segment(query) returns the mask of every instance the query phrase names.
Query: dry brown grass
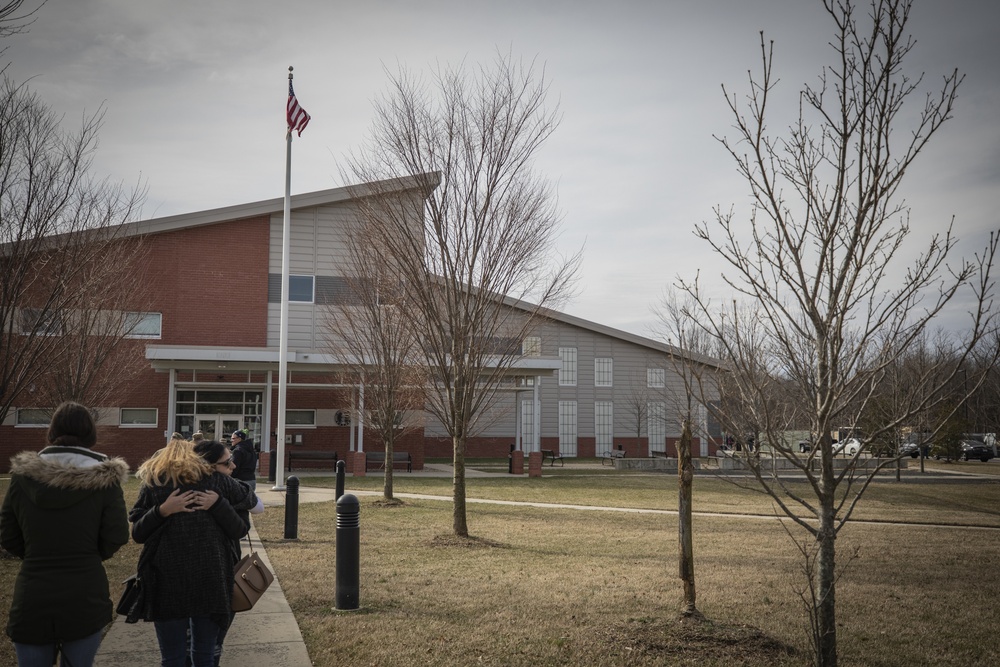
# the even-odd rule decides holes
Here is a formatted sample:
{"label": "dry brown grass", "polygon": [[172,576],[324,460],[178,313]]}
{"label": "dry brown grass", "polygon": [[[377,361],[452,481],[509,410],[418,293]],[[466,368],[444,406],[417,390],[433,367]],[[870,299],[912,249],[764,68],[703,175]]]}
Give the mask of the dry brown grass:
{"label": "dry brown grass", "polygon": [[[805,615],[796,591],[804,581],[799,554],[778,522],[759,518],[695,517],[695,552],[699,607],[710,620],[703,625],[677,622],[681,593],[676,574],[676,517],[476,504],[469,505],[471,541],[450,537],[451,508],[448,502],[419,499],[390,504],[362,496],[361,611],[334,611],[334,503],[302,504],[297,542],[283,541],[283,511],[270,511],[254,519],[316,665],[779,665],[801,665],[809,662]],[[846,527],[838,541],[839,555],[848,568],[838,587],[839,640],[843,665],[1000,665],[1000,641],[996,640],[995,602],[1000,596],[1000,532],[994,529],[858,523]],[[672,476],[557,473],[539,480],[521,478],[469,479],[469,496],[674,509],[677,490]],[[999,525],[1000,484],[879,484],[862,503],[868,518],[892,521],[902,516],[968,525]],[[695,504],[698,511],[773,513],[764,498],[714,479],[697,478]],[[397,476],[397,492],[450,494],[450,480]],[[139,547],[130,544],[106,564],[113,584],[133,572]],[[0,560],[0,622],[5,623],[17,560]],[[347,480],[349,488],[382,488],[379,477]],[[0,664],[14,664],[10,642],[0,642]],[[130,503],[136,492],[133,482],[125,492]]]}
{"label": "dry brown grass", "polygon": [[[449,538],[450,506],[445,502],[408,500],[404,507],[382,507],[362,497],[361,612],[334,612],[333,539],[336,512],[332,503],[301,506],[298,543],[281,541],[283,516],[266,513],[258,526],[316,664],[420,665],[800,665],[808,662],[805,617],[796,589],[802,584],[801,558],[777,521],[698,517],[694,531],[699,605],[711,622],[700,626],[677,623],[681,592],[676,575],[676,521],[674,517],[480,505],[469,506],[474,540]],[[993,601],[1000,592],[1000,567],[996,547],[999,533],[992,529],[856,524],[845,529],[838,544],[844,563],[855,554],[838,589],[842,664],[895,665],[929,664],[954,665],[995,664],[1000,658],[992,628],[973,636],[965,629],[992,617]]]}

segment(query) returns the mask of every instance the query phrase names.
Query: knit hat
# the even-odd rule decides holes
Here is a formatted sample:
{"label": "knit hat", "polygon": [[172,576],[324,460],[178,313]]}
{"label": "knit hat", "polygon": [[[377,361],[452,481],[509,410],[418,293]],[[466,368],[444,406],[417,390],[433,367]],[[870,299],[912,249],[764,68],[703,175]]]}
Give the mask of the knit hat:
{"label": "knit hat", "polygon": [[238,437],[242,440],[246,439],[248,434],[246,429],[235,430],[231,435],[231,437]]}

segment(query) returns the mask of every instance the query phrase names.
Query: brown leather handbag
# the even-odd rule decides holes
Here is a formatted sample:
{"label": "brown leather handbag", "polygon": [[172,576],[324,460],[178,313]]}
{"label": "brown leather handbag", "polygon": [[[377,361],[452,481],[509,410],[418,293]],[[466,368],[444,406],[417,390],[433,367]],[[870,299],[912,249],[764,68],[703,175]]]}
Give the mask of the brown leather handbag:
{"label": "brown leather handbag", "polygon": [[265,592],[274,579],[273,575],[253,548],[248,533],[247,538],[250,543],[250,553],[243,556],[236,566],[234,572],[234,586],[232,600],[232,611],[237,612],[250,610]]}

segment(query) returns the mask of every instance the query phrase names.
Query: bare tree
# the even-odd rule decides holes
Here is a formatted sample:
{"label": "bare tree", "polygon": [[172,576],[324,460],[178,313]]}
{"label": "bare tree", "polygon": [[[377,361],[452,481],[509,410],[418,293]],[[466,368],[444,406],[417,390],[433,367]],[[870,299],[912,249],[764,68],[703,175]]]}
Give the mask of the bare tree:
{"label": "bare tree", "polygon": [[397,274],[389,268],[392,264],[384,252],[376,230],[362,219],[347,229],[345,263],[340,267],[346,275],[349,289],[343,301],[327,313],[328,346],[349,370],[349,378],[359,383],[364,392],[364,423],[381,439],[385,454],[383,493],[385,500],[393,500],[393,454],[396,442],[420,426],[420,421],[415,415],[420,414],[426,374],[418,354],[416,332],[402,312],[406,307],[403,290]]}
{"label": "bare tree", "polygon": [[122,226],[138,208],[143,193],[91,178],[89,171],[102,115],[87,116],[77,134],[63,133],[53,112],[27,88],[5,79],[0,90],[0,272],[3,276],[0,293],[0,420],[25,391],[33,388],[41,399],[73,398],[91,403],[98,398],[93,380],[98,377],[111,378],[116,372],[107,364],[113,350],[132,333],[120,318],[145,303],[141,294],[132,290],[122,278],[142,268],[142,243],[122,238]]}
{"label": "bare tree", "polygon": [[453,530],[457,536],[467,536],[465,469],[466,441],[479,428],[478,418],[495,405],[502,382],[521,355],[520,342],[533,328],[538,315],[567,295],[579,258],[559,259],[553,251],[559,221],[552,188],[532,170],[533,157],[557,126],[557,113],[546,109],[547,81],[533,64],[526,66],[499,54],[495,63],[471,73],[463,67],[437,70],[430,84],[404,71],[391,78],[391,92],[375,104],[375,125],[367,151],[350,162],[355,181],[368,183],[402,175],[414,175],[426,197],[403,201],[373,195],[362,200],[360,212],[380,241],[405,290],[406,312],[418,334],[429,376],[426,409],[443,427],[453,444]]}
{"label": "bare tree", "polygon": [[[704,616],[697,608],[693,540],[693,491],[694,469],[692,451],[696,410],[702,408],[707,409],[716,403],[719,397],[717,388],[726,384],[722,377],[726,372],[705,355],[714,341],[699,327],[691,325],[688,315],[693,304],[689,298],[685,299],[675,290],[668,290],[663,299],[653,309],[658,321],[659,334],[676,346],[668,358],[673,371],[679,376],[682,382],[680,387],[668,392],[673,400],[669,404],[676,410],[681,429],[681,436],[677,447],[678,463],[678,569],[683,588],[682,619],[703,620]],[[708,433],[700,433],[701,437],[707,437]]]}
{"label": "bare tree", "polygon": [[[784,514],[800,528],[809,579],[802,593],[810,613],[815,665],[837,665],[836,590],[836,539],[878,469],[862,452],[835,465],[832,429],[858,425],[866,405],[881,391],[887,369],[907,351],[949,303],[962,299],[971,317],[957,356],[927,375],[921,391],[867,435],[873,437],[947,404],[956,371],[974,347],[995,325],[990,311],[993,285],[990,274],[997,246],[996,236],[974,260],[955,260],[951,229],[928,238],[921,254],[907,260],[904,242],[909,236],[907,209],[897,196],[904,174],[931,137],[951,116],[961,78],[956,71],[945,77],[940,91],[921,100],[911,117],[908,103],[923,79],[909,79],[902,67],[913,43],[906,32],[912,3],[908,0],[873,0],[869,12],[858,12],[851,1],[825,0],[824,6],[837,29],[831,42],[835,55],[816,87],[806,86],[800,95],[799,116],[784,139],[769,136],[767,123],[776,82],[772,75],[773,51],[761,36],[762,72],[751,80],[745,105],[724,90],[735,122],[736,140],[720,139],[749,187],[754,207],[747,221],[718,209],[714,225],[700,224],[695,231],[724,262],[727,284],[753,307],[750,319],[738,304],[720,307],[701,291],[697,280],[679,283],[694,298],[690,321],[718,340],[732,387],[718,413],[737,434],[756,427],[768,449],[745,459],[753,474],[754,488],[769,495]],[[807,419],[815,439],[805,454],[785,438],[787,425]],[[785,481],[783,465],[805,477],[807,492]]]}

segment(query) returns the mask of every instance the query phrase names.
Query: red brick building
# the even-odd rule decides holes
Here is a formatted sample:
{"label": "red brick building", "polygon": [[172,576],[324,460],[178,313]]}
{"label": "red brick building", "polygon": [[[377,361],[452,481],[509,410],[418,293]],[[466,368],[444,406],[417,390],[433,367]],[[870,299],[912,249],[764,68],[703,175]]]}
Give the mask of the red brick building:
{"label": "red brick building", "polygon": [[[126,233],[144,238],[148,269],[142,277],[122,276],[123,280],[142,280],[153,304],[134,314],[144,323],[139,332],[148,365],[110,405],[99,405],[99,450],[125,458],[134,468],[163,444],[173,431],[188,435],[199,429],[207,436],[225,440],[235,428],[247,428],[256,444],[266,453],[276,449],[280,292],[283,198],[127,224]],[[595,456],[619,444],[635,455],[671,452],[680,430],[667,409],[680,382],[666,358],[677,351],[664,344],[556,312],[531,340],[525,340],[506,409],[508,413],[469,443],[468,456],[506,456],[512,443],[527,452],[553,448],[566,456]],[[343,226],[356,215],[355,186],[292,196],[286,449],[335,451],[339,455],[380,446],[351,419],[358,402],[358,388],[335,380],[340,365],[324,341],[323,312],[338,305],[346,287],[340,268],[344,254]],[[14,452],[43,447],[47,422],[43,407],[23,398],[0,425],[0,468],[5,471]],[[440,427],[429,421],[396,446],[411,454],[414,469],[421,469],[426,457],[451,457],[451,444]],[[421,196],[411,179],[398,180],[399,197]],[[695,456],[714,453],[715,445],[707,439],[696,443]]]}

